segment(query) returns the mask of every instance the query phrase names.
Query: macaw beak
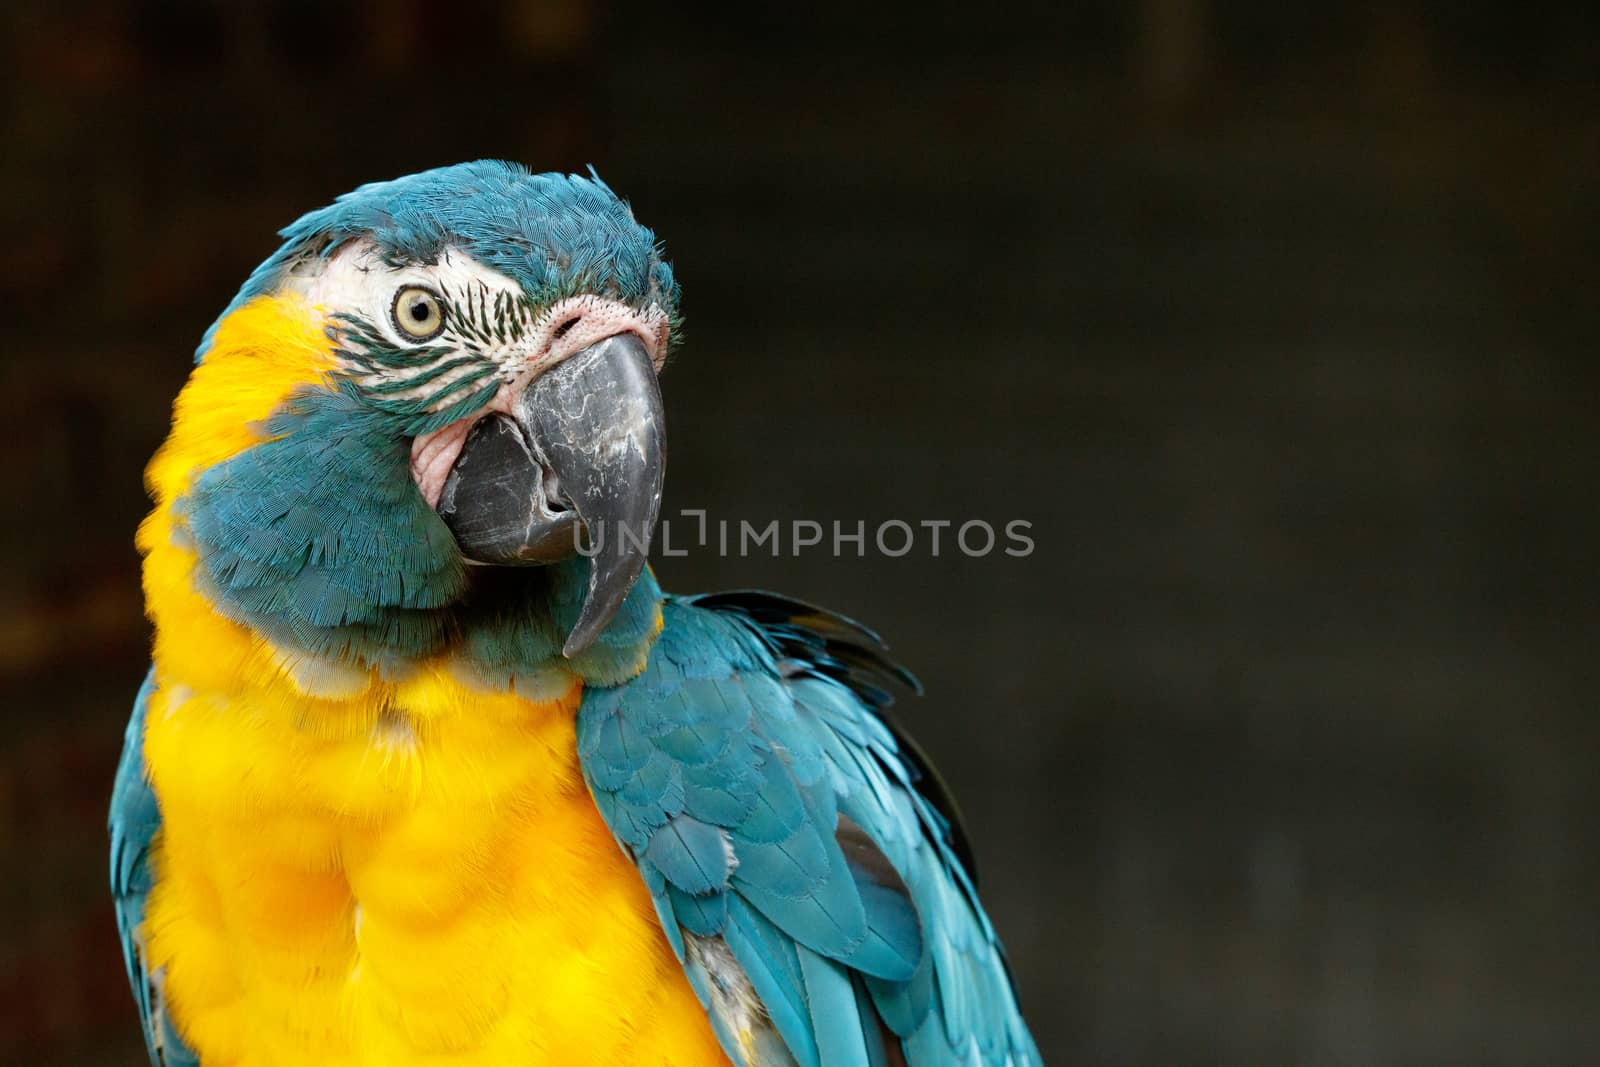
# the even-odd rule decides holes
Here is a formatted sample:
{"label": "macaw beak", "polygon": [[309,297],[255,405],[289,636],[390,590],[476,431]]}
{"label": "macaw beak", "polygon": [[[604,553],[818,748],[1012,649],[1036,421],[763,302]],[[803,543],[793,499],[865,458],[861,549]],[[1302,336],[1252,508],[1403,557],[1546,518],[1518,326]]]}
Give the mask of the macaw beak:
{"label": "macaw beak", "polygon": [[562,561],[582,552],[592,560],[587,596],[562,651],[570,658],[586,649],[616,613],[644,566],[661,501],[665,461],[663,404],[649,353],[636,335],[623,332],[584,348],[533,380],[514,406],[514,417],[494,413],[473,425],[441,492],[438,510],[468,561],[494,565],[539,565]]}

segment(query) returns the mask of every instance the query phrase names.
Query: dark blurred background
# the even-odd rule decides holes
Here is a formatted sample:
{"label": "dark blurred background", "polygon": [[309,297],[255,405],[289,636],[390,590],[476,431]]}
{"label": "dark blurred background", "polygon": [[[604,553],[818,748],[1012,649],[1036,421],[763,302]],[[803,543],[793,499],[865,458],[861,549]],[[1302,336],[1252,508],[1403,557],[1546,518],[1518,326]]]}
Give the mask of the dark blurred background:
{"label": "dark blurred background", "polygon": [[878,625],[929,690],[900,709],[963,798],[995,916],[1042,1048],[1055,1063],[1547,1064],[1593,1062],[1600,1042],[1600,719],[1596,715],[1597,258],[1600,239],[1600,19],[1593,5],[1209,2],[741,6],[527,2],[217,3],[10,5],[4,26],[2,466],[9,478],[0,588],[0,1062],[52,1065],[143,1062],[105,894],[103,812],[123,725],[147,650],[131,535],[147,504],[139,481],[200,334],[292,217],[361,182],[482,155],[601,173],[665,241],[686,291],[687,342],[664,380],[673,438],[667,505],[731,520],[1030,519],[1038,550],[1028,559],[909,556],[660,559],[669,587],[769,586],[834,606]]}

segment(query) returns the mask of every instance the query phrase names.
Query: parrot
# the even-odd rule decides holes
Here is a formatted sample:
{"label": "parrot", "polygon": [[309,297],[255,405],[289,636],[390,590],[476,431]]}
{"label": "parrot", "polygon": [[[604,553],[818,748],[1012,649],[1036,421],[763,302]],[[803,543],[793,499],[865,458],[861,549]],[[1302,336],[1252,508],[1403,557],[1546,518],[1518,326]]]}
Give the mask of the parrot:
{"label": "parrot", "polygon": [[804,601],[760,591],[667,595],[648,566],[649,534],[659,521],[666,451],[660,370],[681,333],[680,289],[660,243],[591,167],[585,177],[485,159],[363,185],[294,221],[203,337],[144,481],[154,505],[136,532],[153,653],[126,730],[109,813],[111,890],[128,979],[154,1067],[229,1067],[600,1064],[867,1067],[1039,1063],[996,930],[979,902],[970,846],[946,788],[890,710],[893,691],[918,687],[871,628]]}

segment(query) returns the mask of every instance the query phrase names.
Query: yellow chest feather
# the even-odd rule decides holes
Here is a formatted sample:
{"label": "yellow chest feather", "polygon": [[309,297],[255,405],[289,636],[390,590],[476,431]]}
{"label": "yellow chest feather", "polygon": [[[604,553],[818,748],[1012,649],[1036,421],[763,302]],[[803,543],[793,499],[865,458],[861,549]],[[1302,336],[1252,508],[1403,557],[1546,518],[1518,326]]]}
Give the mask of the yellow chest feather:
{"label": "yellow chest feather", "polygon": [[151,965],[164,968],[168,1005],[205,1065],[607,1064],[706,1064],[726,1062],[659,928],[640,877],[607,832],[579,775],[572,722],[579,690],[547,703],[465,690],[443,668],[419,671],[417,680],[341,702],[319,701],[280,684],[222,694],[187,690],[179,681],[163,678],[147,717],[146,756],[164,817],[154,859],[158,882],[145,914]]}

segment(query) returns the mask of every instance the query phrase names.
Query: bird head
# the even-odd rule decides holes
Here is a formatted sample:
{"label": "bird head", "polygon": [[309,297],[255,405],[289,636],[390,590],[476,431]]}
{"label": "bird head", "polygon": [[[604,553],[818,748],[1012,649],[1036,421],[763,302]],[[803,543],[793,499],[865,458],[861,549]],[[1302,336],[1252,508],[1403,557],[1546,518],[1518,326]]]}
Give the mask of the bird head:
{"label": "bird head", "polygon": [[661,499],[665,454],[662,406],[656,378],[676,329],[678,290],[652,234],[599,178],[533,173],[512,164],[486,161],[452,166],[361,187],[283,229],[284,244],[255,271],[203,340],[189,381],[175,405],[173,431],[147,474],[157,507],[140,538],[146,554],[168,540],[187,558],[193,582],[219,611],[289,649],[361,663],[428,654],[462,633],[461,612],[486,575],[529,566],[581,577],[567,594],[546,578],[565,656],[583,654],[616,616],[640,575]]}

